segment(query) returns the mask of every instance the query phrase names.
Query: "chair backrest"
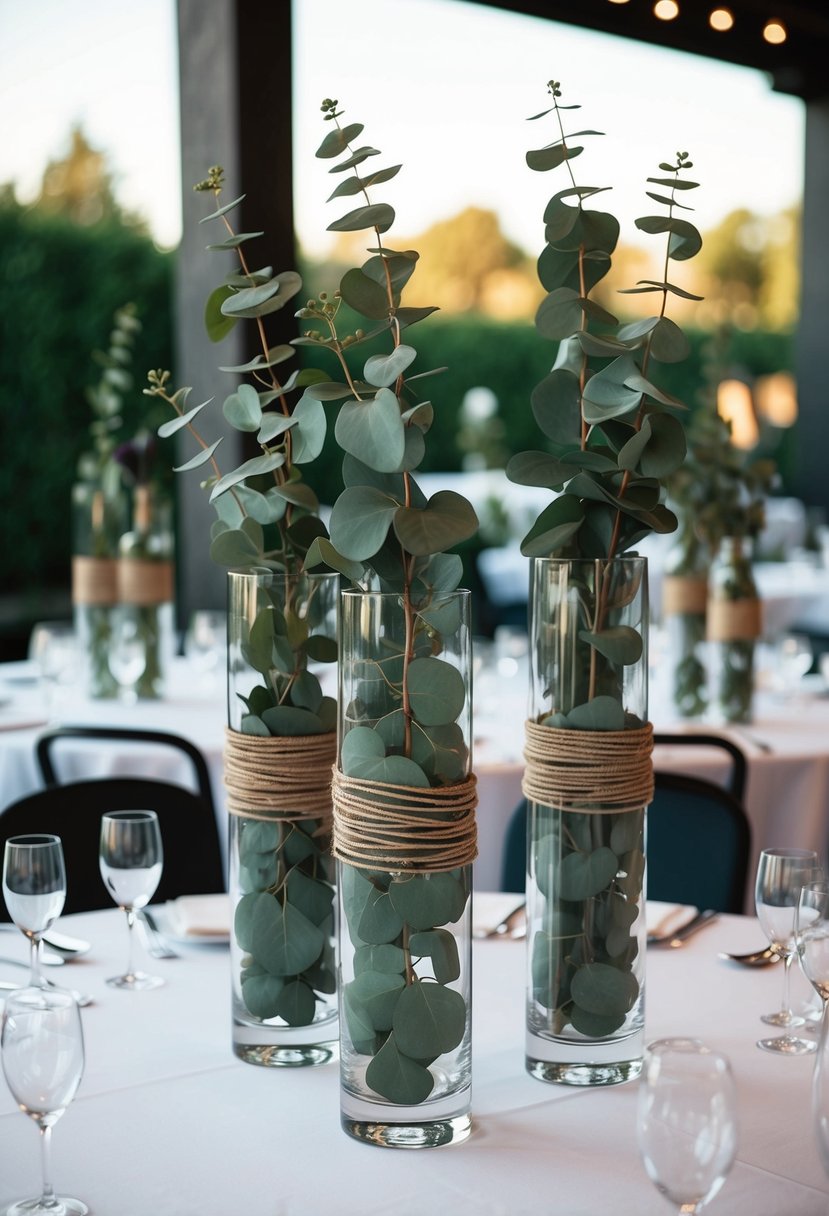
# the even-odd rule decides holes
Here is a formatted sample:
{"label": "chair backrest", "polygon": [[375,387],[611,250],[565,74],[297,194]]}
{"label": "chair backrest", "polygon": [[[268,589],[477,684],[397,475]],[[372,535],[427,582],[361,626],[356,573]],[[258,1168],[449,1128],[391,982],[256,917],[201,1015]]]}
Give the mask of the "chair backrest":
{"label": "chair backrest", "polygon": [[667,733],[655,732],[653,738],[654,745],[662,745],[677,746],[689,749],[688,776],[699,776],[693,770],[693,762],[691,749],[702,747],[715,747],[728,754],[731,762],[728,781],[726,787],[735,799],[742,804],[744,799],[747,771],[747,763],[745,754],[740,747],[731,740],[719,735],[694,733]]}
{"label": "chair backrest", "polygon": [[[111,906],[97,866],[101,815],[109,810],[152,809],[158,814],[164,851],[164,870],[154,900],[158,902],[183,895],[223,891],[224,871],[217,821],[207,765],[200,751],[190,742],[167,732],[97,727],[61,727],[45,732],[36,743],[36,758],[48,787],[7,807],[0,814],[0,848],[10,836],[35,832],[55,833],[61,837],[66,861],[68,890],[65,912],[70,913]],[[71,738],[167,745],[183,753],[191,762],[197,788],[195,792],[181,785],[142,776],[117,776],[60,784],[51,755],[60,740]],[[9,918],[0,899],[0,918]],[[140,758],[136,760],[137,769],[146,767]]]}
{"label": "chair backrest", "polygon": [[[653,899],[736,913],[743,913],[751,845],[750,825],[742,806],[729,791],[711,782],[678,774],[657,772],[655,776],[655,792],[648,814],[647,843],[647,897]],[[519,892],[525,889],[526,871],[528,806],[523,798],[512,815],[507,831],[502,868],[502,890]]]}

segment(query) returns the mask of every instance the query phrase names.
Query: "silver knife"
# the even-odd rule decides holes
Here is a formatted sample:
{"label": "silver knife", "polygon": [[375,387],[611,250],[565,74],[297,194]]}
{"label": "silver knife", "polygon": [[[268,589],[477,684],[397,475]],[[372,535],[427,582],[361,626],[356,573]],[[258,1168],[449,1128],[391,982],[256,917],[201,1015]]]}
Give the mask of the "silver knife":
{"label": "silver knife", "polygon": [[708,909],[700,912],[693,918],[662,943],[671,948],[678,948],[691,936],[718,917],[718,912],[712,909]]}

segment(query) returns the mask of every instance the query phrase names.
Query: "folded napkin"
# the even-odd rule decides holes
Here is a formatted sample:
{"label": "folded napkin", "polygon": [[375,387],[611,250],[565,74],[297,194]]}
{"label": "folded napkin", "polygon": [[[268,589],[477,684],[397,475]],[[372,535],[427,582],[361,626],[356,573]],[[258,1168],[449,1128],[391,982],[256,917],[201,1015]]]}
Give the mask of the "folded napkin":
{"label": "folded napkin", "polygon": [[472,905],[472,923],[473,935],[480,936],[493,929],[513,911],[517,906],[523,902],[523,894],[514,892],[480,892],[476,890],[473,894]]}
{"label": "folded napkin", "polygon": [[660,935],[673,932],[699,911],[696,907],[659,901],[646,901],[646,928],[648,933]]}
{"label": "folded napkin", "polygon": [[169,902],[167,906],[171,930],[179,937],[191,937],[195,939],[207,937],[229,937],[230,929],[230,908],[229,897],[225,894],[208,894],[204,895],[183,896]]}

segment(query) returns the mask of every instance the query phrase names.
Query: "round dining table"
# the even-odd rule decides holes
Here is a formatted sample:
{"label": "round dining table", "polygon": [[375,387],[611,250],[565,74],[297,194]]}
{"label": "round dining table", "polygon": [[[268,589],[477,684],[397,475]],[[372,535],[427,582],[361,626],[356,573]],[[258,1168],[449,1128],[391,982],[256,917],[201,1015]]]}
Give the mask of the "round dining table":
{"label": "round dining table", "polygon": [[[104,982],[125,965],[126,931],[123,915],[114,908],[65,918],[56,927],[90,941],[90,953],[70,964],[49,969],[50,978],[93,998],[82,1011],[87,1067],[77,1096],[53,1131],[53,1178],[58,1189],[85,1200],[94,1216],[416,1216],[439,1212],[460,1216],[652,1216],[671,1210],[647,1178],[636,1143],[638,1081],[608,1088],[567,1087],[536,1081],[524,1069],[525,944],[522,940],[476,939],[473,948],[473,1132],[466,1143],[423,1151],[389,1150],[351,1140],[340,1128],[337,1062],[314,1068],[270,1069],[244,1064],[232,1054],[228,947],[173,941],[178,957],[164,961],[137,955],[137,964],[164,977],[164,986],[150,991],[115,991]],[[751,970],[718,958],[720,950],[743,951],[762,945],[762,932],[753,918],[722,916],[679,947],[647,949],[646,1037],[695,1036],[728,1055],[735,1075],[738,1104],[738,1155],[723,1190],[706,1210],[726,1216],[824,1216],[829,1210],[829,1183],[819,1157],[809,1097],[815,1056],[781,1057],[758,1050],[754,1042],[765,1031],[759,1015],[779,1004],[783,976],[779,965]],[[40,1177],[37,1129],[18,1109],[0,1078],[0,1205],[37,1192]],[[24,959],[26,942],[12,927],[0,932],[0,954]],[[478,895],[474,920],[485,925],[489,895]],[[0,980],[19,980],[25,971],[0,962]],[[806,981],[796,973],[792,992],[797,1003],[807,998]]]}

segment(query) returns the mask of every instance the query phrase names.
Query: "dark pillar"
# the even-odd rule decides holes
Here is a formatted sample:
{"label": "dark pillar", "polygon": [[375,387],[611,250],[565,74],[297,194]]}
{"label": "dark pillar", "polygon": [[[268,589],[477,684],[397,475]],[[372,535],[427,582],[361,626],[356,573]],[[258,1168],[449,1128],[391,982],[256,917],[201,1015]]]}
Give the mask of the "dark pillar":
{"label": "dark pillar", "polygon": [[[291,173],[291,4],[283,0],[178,0],[183,230],[176,275],[176,383],[192,385],[191,406],[212,396],[215,403],[201,414],[203,436],[211,442],[221,434],[225,436],[217,455],[223,472],[230,471],[255,451],[243,450],[242,437],[224,424],[220,405],[234,387],[233,378],[217,367],[241,363],[256,351],[251,323],[241,322],[222,343],[212,344],[204,331],[203,316],[206,297],[235,267],[235,254],[205,252],[205,245],[223,239],[218,223],[199,225],[198,220],[212,208],[210,196],[194,193],[192,187],[214,163],[224,166],[226,184],[223,202],[245,194],[245,202],[232,215],[237,231],[264,231],[265,236],[246,247],[257,269],[268,264],[278,271],[295,267]],[[183,625],[193,608],[225,606],[225,574],[209,560],[209,532],[216,515],[199,483],[199,470],[178,477],[178,620]],[[270,345],[287,340],[296,332],[290,308],[267,319]],[[181,436],[177,464],[195,454],[192,437]]]}

